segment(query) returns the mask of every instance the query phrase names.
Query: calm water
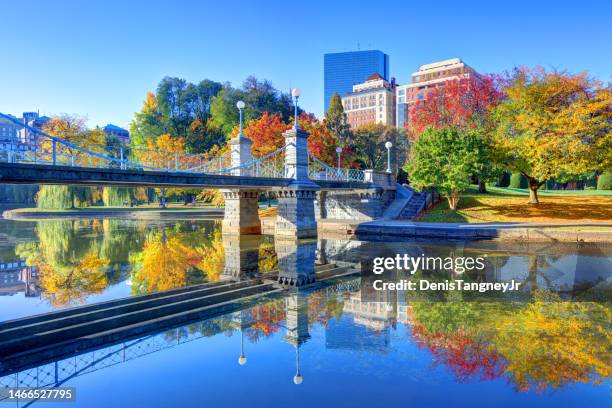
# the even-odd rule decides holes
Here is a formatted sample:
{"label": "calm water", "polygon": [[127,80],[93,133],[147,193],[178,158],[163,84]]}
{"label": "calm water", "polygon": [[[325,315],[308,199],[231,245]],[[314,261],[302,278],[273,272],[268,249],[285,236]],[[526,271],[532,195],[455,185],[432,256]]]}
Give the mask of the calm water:
{"label": "calm water", "polygon": [[[67,380],[63,385],[77,388],[77,402],[65,406],[102,407],[114,406],[157,407],[180,406],[310,407],[314,406],[415,407],[607,407],[611,404],[610,387],[611,320],[610,293],[612,254],[611,247],[589,245],[464,243],[460,242],[366,242],[329,240],[307,241],[291,245],[265,237],[223,238],[215,221],[136,221],[104,220],[20,222],[0,220],[0,321],[26,316],[72,306],[217,280],[223,275],[281,270],[309,262],[332,263],[350,267],[361,273],[304,291],[263,298],[255,305],[245,305],[241,311],[179,327],[1,377],[0,386],[45,384],[55,367]],[[449,257],[486,256],[486,271],[465,275],[467,281],[480,282],[519,280],[525,289],[513,294],[458,294],[454,292],[372,292],[371,287],[373,258],[398,254]],[[401,271],[394,271],[386,280],[403,279]],[[445,277],[418,272],[422,276],[433,280]]]}

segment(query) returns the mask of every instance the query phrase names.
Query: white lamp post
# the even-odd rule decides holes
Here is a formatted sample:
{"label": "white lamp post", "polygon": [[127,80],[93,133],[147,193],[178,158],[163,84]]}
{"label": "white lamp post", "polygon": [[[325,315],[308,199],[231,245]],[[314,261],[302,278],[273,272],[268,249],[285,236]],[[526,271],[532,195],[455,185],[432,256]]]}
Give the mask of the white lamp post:
{"label": "white lamp post", "polygon": [[337,170],[338,176],[341,176],[341,155],[342,149],[339,145],[336,149],[337,157],[338,155],[337,164]]}
{"label": "white lamp post", "polygon": [[298,98],[300,97],[301,93],[300,89],[295,87],[292,91],[292,95],[294,99],[295,114],[295,118],[294,129],[298,131],[299,126],[298,125]]}
{"label": "white lamp post", "polygon": [[391,173],[391,157],[390,150],[392,146],[392,144],[389,140],[385,144],[386,149],[387,147],[387,173]]}
{"label": "white lamp post", "polygon": [[238,137],[240,138],[244,138],[243,131],[243,110],[245,106],[245,103],[241,100],[236,103],[236,105],[239,111],[239,133]]}

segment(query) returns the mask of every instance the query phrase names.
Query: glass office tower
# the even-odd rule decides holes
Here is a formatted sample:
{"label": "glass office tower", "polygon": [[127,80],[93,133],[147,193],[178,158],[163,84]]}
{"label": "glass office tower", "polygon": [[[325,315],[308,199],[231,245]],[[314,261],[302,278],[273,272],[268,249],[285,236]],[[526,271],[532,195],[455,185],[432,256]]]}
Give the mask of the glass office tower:
{"label": "glass office tower", "polygon": [[389,80],[389,56],[381,51],[375,50],[370,50],[366,51],[359,51],[324,54],[324,111],[326,112],[329,106],[329,103],[334,92],[338,92],[341,96],[346,93],[352,91],[352,85],[363,82],[374,73],[381,75],[385,80]]}

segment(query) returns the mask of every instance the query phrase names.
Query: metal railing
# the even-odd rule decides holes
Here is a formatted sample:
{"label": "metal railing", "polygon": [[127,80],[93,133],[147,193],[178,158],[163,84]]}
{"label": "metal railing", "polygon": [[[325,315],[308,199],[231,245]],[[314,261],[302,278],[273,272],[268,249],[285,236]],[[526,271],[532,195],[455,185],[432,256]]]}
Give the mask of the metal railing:
{"label": "metal railing", "polygon": [[363,182],[365,178],[365,174],[362,170],[349,168],[342,168],[338,167],[334,168],[328,165],[320,160],[310,152],[308,152],[308,160],[309,178],[316,180],[345,181],[354,181]]}

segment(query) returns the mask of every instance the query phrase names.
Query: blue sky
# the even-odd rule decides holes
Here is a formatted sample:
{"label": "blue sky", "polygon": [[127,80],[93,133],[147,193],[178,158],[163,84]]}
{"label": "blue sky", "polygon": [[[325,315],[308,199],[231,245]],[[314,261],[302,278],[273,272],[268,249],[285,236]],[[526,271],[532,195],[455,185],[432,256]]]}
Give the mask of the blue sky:
{"label": "blue sky", "polygon": [[271,80],[279,90],[299,86],[302,90],[301,106],[319,116],[323,110],[323,53],[358,49],[379,49],[390,55],[390,72],[404,84],[419,65],[458,56],[482,73],[509,69],[516,65],[542,65],[576,72],[586,70],[603,81],[612,81],[612,0],[552,1],[543,0],[483,1],[318,1],[127,1],[14,1],[0,0],[0,37],[2,44],[0,63],[0,112],[16,114],[38,109],[45,114],[71,113],[88,116],[90,126],[114,123],[125,127],[140,108],[147,91],[154,90],[162,76],[178,76],[194,82],[206,78],[238,85],[250,74]]}

